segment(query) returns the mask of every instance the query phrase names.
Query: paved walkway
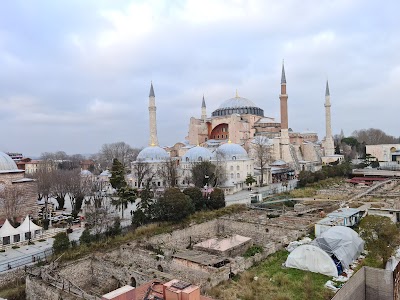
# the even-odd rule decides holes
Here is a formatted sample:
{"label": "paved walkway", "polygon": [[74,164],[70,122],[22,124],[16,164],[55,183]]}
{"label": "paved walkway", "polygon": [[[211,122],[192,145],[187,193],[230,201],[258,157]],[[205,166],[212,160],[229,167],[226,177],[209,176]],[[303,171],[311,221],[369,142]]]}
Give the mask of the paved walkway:
{"label": "paved walkway", "polygon": [[292,181],[288,181],[288,185],[287,187],[282,185],[282,183],[275,183],[262,187],[255,187],[252,191],[244,190],[243,190],[232,195],[227,195],[225,198],[227,207],[228,206],[234,204],[250,204],[250,194],[256,193],[257,192],[265,194],[274,194],[283,192],[291,190],[296,186],[297,182],[297,180],[290,180]]}

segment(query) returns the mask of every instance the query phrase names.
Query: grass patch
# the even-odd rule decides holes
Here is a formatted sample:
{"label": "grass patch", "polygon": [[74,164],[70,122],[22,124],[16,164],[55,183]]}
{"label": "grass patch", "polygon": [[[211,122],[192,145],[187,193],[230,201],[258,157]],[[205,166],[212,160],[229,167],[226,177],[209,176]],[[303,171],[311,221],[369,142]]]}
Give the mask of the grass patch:
{"label": "grass patch", "polygon": [[259,245],[255,245],[251,246],[248,250],[247,248],[246,252],[242,255],[247,258],[250,257],[251,257],[258,253],[262,253],[263,251],[263,247]]}
{"label": "grass patch", "polygon": [[62,261],[68,261],[78,259],[95,252],[105,252],[117,248],[121,245],[128,242],[145,238],[148,238],[160,234],[169,233],[175,230],[184,228],[194,223],[199,224],[222,216],[236,213],[247,210],[246,205],[232,205],[217,210],[209,211],[203,211],[197,212],[190,216],[185,220],[179,223],[161,222],[149,224],[138,228],[123,235],[118,235],[97,241],[94,241],[89,244],[81,244],[78,246],[68,249],[60,259]]}
{"label": "grass patch", "polygon": [[[242,299],[251,300],[299,300],[308,299],[319,300],[332,299],[333,293],[324,287],[325,282],[332,278],[327,276],[295,269],[287,268],[283,268],[282,265],[286,260],[289,252],[282,250],[270,256],[258,265],[240,274],[237,280],[226,281],[211,289],[210,295],[220,300]],[[259,277],[255,281],[254,277]]]}
{"label": "grass patch", "polygon": [[26,299],[25,287],[25,283],[26,282],[22,281],[20,282],[16,282],[4,288],[4,286],[0,291],[0,298],[2,298],[10,300],[17,300]]}

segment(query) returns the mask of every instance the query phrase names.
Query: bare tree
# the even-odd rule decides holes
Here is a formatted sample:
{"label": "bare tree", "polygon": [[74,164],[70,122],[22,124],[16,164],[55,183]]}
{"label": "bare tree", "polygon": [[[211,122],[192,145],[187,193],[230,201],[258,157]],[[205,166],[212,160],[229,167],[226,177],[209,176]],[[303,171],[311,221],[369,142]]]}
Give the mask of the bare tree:
{"label": "bare tree", "polygon": [[116,142],[118,143],[104,144],[101,149],[97,156],[98,163],[100,164],[103,169],[110,168],[112,164],[114,158],[117,158],[126,168],[129,167],[131,162],[135,160],[140,150],[132,147],[124,142]]}
{"label": "bare tree", "polygon": [[0,210],[5,217],[15,225],[16,219],[21,215],[21,210],[24,205],[23,193],[19,186],[15,185],[11,186],[7,186],[3,184],[0,184]]}
{"label": "bare tree", "polygon": [[272,146],[269,142],[268,138],[264,136],[257,136],[253,139],[252,146],[254,152],[256,167],[260,168],[261,175],[260,182],[260,186],[263,186],[264,176],[264,171],[266,167],[270,162],[271,164],[272,150]]}
{"label": "bare tree", "polygon": [[215,179],[216,181],[215,186],[219,186],[224,183],[227,179],[226,160],[226,155],[222,151],[217,150],[215,153],[215,159],[214,163],[216,167],[215,170]]}
{"label": "bare tree", "polygon": [[178,177],[178,162],[177,160],[172,158],[168,158],[160,165],[157,171],[158,174],[160,178],[164,181],[166,186],[169,187],[175,187],[177,183]]}
{"label": "bare tree", "polygon": [[137,179],[138,187],[139,188],[141,187],[142,183],[145,183],[145,179],[151,178],[155,177],[154,176],[151,164],[142,160],[138,160],[133,163],[132,168],[132,175]]}
{"label": "bare tree", "polygon": [[358,141],[359,143],[363,143],[363,142],[368,145],[387,144],[395,144],[400,142],[400,139],[390,135],[387,135],[386,133],[379,129],[374,128],[371,128],[367,129],[363,129],[354,131],[352,134]]}
{"label": "bare tree", "polygon": [[58,209],[61,210],[64,208],[65,200],[65,198],[68,193],[68,184],[70,181],[70,175],[71,177],[73,172],[72,172],[68,170],[55,170],[51,171],[52,178],[51,179],[51,193],[52,195],[56,200],[58,204]]}

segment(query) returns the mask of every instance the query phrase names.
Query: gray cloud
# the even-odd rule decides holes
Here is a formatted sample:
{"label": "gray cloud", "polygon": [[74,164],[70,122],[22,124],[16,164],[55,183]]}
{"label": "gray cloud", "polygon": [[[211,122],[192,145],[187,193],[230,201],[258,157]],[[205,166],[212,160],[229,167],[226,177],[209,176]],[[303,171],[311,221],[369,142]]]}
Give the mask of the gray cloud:
{"label": "gray cloud", "polygon": [[183,139],[187,134],[190,116],[200,116],[201,96],[205,94],[209,114],[238,89],[240,95],[250,99],[264,109],[266,115],[279,119],[279,104],[278,100],[281,60],[285,58],[288,83],[290,127],[298,131],[317,130],[322,139],[324,131],[324,95],[325,79],[330,79],[332,102],[333,130],[338,133],[342,127],[347,135],[359,128],[376,127],[398,136],[399,132],[394,125],[397,119],[396,90],[400,71],[399,34],[399,22],[396,15],[400,5],[395,1],[390,1],[384,6],[374,2],[356,0],[316,1],[200,1],[190,0],[174,2],[166,1],[42,1],[37,2],[15,1],[3,3],[0,15],[0,114],[3,129],[11,133],[0,144],[2,151],[21,151],[28,155],[37,155],[44,151],[64,150],[70,153],[95,153],[103,144],[122,140],[134,146],[146,146],[148,139],[147,99],[150,80],[154,82],[156,96],[159,139],[162,144],[170,145]]}

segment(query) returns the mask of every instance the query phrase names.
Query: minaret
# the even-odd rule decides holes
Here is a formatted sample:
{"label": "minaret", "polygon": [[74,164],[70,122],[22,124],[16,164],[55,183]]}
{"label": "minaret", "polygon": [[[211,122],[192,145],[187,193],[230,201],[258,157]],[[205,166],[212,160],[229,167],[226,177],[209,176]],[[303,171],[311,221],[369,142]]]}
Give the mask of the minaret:
{"label": "minaret", "polygon": [[281,159],[286,162],[290,162],[293,160],[290,154],[289,144],[288,121],[288,115],[287,102],[288,96],[286,92],[286,78],[285,74],[284,63],[282,63],[281,86],[281,92],[279,96],[280,102],[281,125],[280,149],[280,153]]}
{"label": "minaret", "polygon": [[201,118],[204,122],[205,121],[207,117],[206,108],[206,107],[204,95],[203,93],[202,103],[202,107],[201,111],[202,111]]}
{"label": "minaret", "polygon": [[280,105],[281,123],[281,129],[288,129],[288,115],[287,102],[288,96],[286,93],[286,78],[285,74],[284,63],[282,63],[282,67],[281,84],[281,92],[279,97],[280,101]]}
{"label": "minaret", "polygon": [[149,96],[149,116],[150,134],[150,138],[149,145],[152,146],[158,146],[157,132],[156,117],[156,112],[155,97],[154,90],[152,82],[151,83],[151,84]]}
{"label": "minaret", "polygon": [[325,109],[326,129],[326,133],[324,147],[325,156],[335,155],[334,154],[334,143],[332,135],[331,122],[331,114],[330,107],[331,109],[330,94],[328,81],[328,79],[326,83],[325,100],[325,105],[324,103]]}

